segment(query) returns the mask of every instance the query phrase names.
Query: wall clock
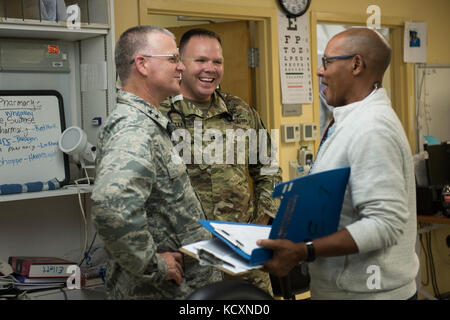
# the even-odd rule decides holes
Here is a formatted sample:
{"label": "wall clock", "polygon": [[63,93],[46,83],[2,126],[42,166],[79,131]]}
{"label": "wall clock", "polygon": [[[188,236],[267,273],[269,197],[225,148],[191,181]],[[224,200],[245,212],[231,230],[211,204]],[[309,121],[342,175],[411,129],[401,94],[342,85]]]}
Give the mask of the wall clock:
{"label": "wall clock", "polygon": [[286,14],[288,17],[293,18],[298,17],[304,14],[308,9],[310,5],[311,1],[312,0],[278,0],[278,2],[282,9]]}

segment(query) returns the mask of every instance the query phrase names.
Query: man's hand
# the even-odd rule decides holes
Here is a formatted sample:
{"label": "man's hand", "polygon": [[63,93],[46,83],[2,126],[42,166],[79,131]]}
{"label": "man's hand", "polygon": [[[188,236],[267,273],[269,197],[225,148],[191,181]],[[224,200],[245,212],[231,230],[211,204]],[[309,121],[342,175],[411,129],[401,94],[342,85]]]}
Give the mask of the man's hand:
{"label": "man's hand", "polygon": [[278,239],[276,240],[258,240],[256,244],[266,249],[270,249],[273,251],[273,255],[271,259],[264,264],[264,270],[276,276],[281,277],[285,276],[300,262],[305,260],[307,255],[306,246],[302,243],[295,243],[291,241],[282,239]]}
{"label": "man's hand", "polygon": [[166,280],[171,281],[169,280],[174,280],[177,285],[181,285],[183,281],[184,274],[182,264],[183,266],[183,257],[181,253],[179,252],[166,252],[158,254],[165,260],[165,261],[168,267],[168,273],[165,279]]}
{"label": "man's hand", "polygon": [[[305,243],[295,243],[291,241],[283,239],[278,239],[274,240],[258,240],[256,245],[273,250],[273,256],[271,260],[267,261],[264,265],[265,271],[279,277],[287,275],[292,268],[300,262],[305,261],[308,255],[308,252]],[[315,253],[316,257],[329,257],[340,256],[358,253],[359,251],[358,246],[351,235],[346,228],[344,228],[332,234],[319,238],[314,239]]]}

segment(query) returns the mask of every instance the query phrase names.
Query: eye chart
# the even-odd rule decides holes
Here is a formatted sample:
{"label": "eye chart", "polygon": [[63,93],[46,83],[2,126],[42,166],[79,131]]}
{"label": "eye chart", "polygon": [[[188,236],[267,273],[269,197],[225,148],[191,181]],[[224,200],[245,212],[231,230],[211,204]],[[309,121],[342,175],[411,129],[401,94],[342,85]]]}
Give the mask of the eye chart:
{"label": "eye chart", "polygon": [[282,96],[282,104],[294,104],[313,103],[311,72],[310,49],[309,32],[308,15],[305,14],[297,18],[289,18],[280,10],[278,16],[279,40],[279,55]]}

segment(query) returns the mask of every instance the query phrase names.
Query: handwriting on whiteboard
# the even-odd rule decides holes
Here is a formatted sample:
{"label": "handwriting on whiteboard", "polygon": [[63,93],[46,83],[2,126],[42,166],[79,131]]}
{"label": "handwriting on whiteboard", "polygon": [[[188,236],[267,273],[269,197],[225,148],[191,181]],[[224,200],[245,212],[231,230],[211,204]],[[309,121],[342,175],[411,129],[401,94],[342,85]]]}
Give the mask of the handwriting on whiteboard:
{"label": "handwriting on whiteboard", "polygon": [[[16,167],[25,165],[32,162],[52,159],[56,157],[58,153],[58,146],[59,128],[57,124],[44,118],[39,119],[38,113],[42,111],[43,105],[39,98],[34,98],[0,97],[0,167]],[[55,134],[47,134],[52,131]]]}

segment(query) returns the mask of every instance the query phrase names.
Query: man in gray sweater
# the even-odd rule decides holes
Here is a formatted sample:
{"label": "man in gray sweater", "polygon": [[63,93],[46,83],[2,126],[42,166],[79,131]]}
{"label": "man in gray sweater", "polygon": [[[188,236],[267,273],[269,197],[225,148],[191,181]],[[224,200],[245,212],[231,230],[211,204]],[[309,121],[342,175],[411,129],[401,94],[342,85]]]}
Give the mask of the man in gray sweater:
{"label": "man in gray sweater", "polygon": [[316,172],[349,166],[351,170],[337,232],[306,243],[296,243],[286,240],[262,240],[257,243],[274,251],[273,258],[264,265],[267,271],[279,276],[286,275],[293,266],[301,261],[309,261],[311,298],[316,299],[409,299],[415,297],[417,290],[415,280],[418,271],[419,263],[415,250],[416,236],[416,210],[415,183],[412,156],[408,141],[401,124],[392,108],[385,89],[381,88],[384,73],[390,62],[391,48],[379,33],[369,29],[359,28],[346,30],[331,39],[326,48],[322,64],[317,73],[326,87],[324,91],[328,105],[333,106],[333,120],[323,138],[311,172]]}

